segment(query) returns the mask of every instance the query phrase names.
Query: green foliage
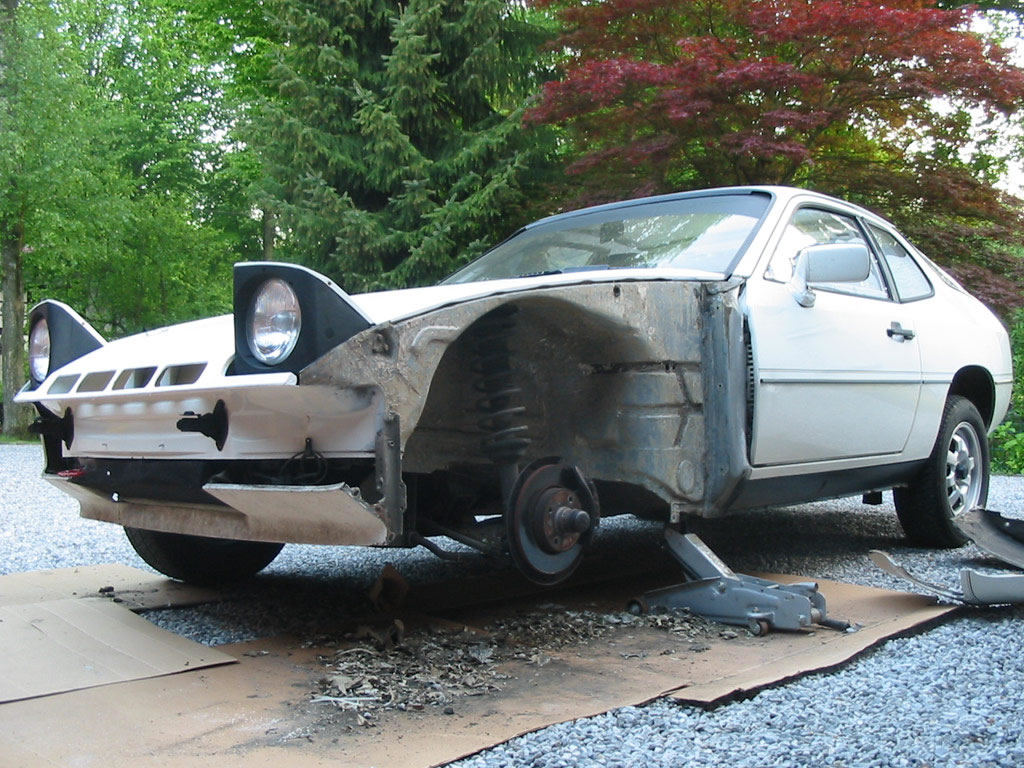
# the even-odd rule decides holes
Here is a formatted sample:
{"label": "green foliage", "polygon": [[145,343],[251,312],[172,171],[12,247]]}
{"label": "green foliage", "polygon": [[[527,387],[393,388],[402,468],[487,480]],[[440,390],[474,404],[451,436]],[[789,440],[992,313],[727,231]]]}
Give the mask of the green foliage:
{"label": "green foliage", "polygon": [[524,221],[528,187],[545,160],[540,139],[546,132],[521,129],[522,108],[544,71],[536,50],[546,34],[521,7],[501,0],[411,0],[407,4],[385,0],[343,0],[331,3],[278,0],[267,5],[285,43],[276,52],[270,74],[275,93],[260,106],[243,136],[263,157],[265,176],[261,205],[280,214],[282,255],[328,273],[349,291],[416,284],[440,278]]}
{"label": "green foliage", "polygon": [[237,148],[222,140],[235,117],[227,97],[234,70],[225,64],[235,49],[209,33],[215,22],[203,23],[178,0],[126,0],[119,2],[26,0],[17,15],[25,44],[13,61],[18,82],[17,98],[0,139],[0,182],[10,191],[0,198],[0,222],[8,228],[15,220],[24,232],[24,270],[29,303],[51,296],[72,304],[104,334],[115,336],[230,309],[231,264],[259,253],[259,226],[245,191],[256,173],[241,160]]}
{"label": "green foliage", "polygon": [[991,438],[992,442],[992,468],[994,472],[1009,474],[1024,474],[1024,430],[1013,423],[1007,422],[1000,425],[994,432]]}
{"label": "green foliage", "polygon": [[1014,474],[1024,474],[1024,311],[1018,311],[1010,332],[1014,372],[1014,389],[1009,411],[1003,424],[996,429],[991,439],[993,471]]}

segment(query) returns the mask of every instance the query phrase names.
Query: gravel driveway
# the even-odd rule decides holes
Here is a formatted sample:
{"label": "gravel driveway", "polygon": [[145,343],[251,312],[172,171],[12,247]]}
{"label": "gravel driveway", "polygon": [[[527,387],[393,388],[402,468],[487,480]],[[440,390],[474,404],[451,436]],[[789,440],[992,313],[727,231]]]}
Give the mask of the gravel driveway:
{"label": "gravel driveway", "polygon": [[[665,701],[552,727],[506,743],[456,764],[462,768],[490,766],[736,766],[1024,766],[1024,606],[1012,608],[963,611],[951,620],[915,636],[893,640],[838,671],[814,675],[708,711]],[[1001,567],[970,546],[945,553],[904,547],[889,496],[882,507],[865,507],[856,499],[811,504],[704,524],[699,533],[737,571],[776,571],[898,589],[904,587],[872,567],[864,557],[870,548],[886,549],[918,575],[957,588],[960,566],[999,571]],[[240,590],[235,600],[215,605],[146,614],[163,627],[212,645],[287,631],[307,635],[329,633],[338,617],[365,610],[365,592],[386,562],[394,563],[410,580],[450,580],[487,568],[483,563],[455,565],[441,562],[426,552],[289,546],[262,576]],[[39,479],[42,451],[36,446],[0,445],[0,573],[114,562],[146,569],[117,527],[78,519],[74,502]],[[660,539],[659,526],[626,518],[603,521],[595,555],[628,561],[649,555]],[[1024,519],[1024,477],[995,477],[988,507]]]}

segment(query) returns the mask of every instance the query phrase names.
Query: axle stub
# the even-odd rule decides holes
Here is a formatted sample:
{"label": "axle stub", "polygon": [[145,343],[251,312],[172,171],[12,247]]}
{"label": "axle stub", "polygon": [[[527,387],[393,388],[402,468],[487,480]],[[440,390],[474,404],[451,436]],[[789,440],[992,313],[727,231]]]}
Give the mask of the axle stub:
{"label": "axle stub", "polygon": [[581,562],[584,548],[591,540],[600,518],[599,507],[595,489],[577,466],[561,462],[554,457],[534,461],[519,474],[511,491],[505,516],[508,547],[514,563],[526,577],[538,584],[551,585],[567,579]]}

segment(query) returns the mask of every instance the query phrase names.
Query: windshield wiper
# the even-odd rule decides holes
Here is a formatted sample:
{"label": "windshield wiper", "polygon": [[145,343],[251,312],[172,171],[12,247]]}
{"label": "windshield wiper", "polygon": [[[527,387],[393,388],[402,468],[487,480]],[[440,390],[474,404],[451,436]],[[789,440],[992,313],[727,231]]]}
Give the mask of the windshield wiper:
{"label": "windshield wiper", "polygon": [[604,270],[610,269],[610,266],[606,264],[594,265],[571,266],[560,269],[554,269],[517,275],[516,278],[528,278],[580,272]]}
{"label": "windshield wiper", "polygon": [[518,278],[528,278],[561,274],[564,272],[560,269],[554,269],[552,270],[540,271],[536,272],[519,274],[514,277]]}

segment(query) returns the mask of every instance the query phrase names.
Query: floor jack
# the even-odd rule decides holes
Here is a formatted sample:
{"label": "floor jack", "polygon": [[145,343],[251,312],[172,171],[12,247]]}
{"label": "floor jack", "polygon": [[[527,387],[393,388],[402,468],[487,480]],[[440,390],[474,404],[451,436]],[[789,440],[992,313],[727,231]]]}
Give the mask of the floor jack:
{"label": "floor jack", "polygon": [[816,625],[845,631],[852,628],[850,623],[827,618],[826,600],[814,582],[783,584],[747,575],[733,573],[696,534],[682,534],[667,525],[665,535],[669,551],[680,563],[688,581],[677,585],[651,591],[630,601],[627,610],[638,615],[658,609],[676,610],[685,609],[692,613],[721,623],[746,627],[754,636],[761,636],[772,630],[800,630]]}

